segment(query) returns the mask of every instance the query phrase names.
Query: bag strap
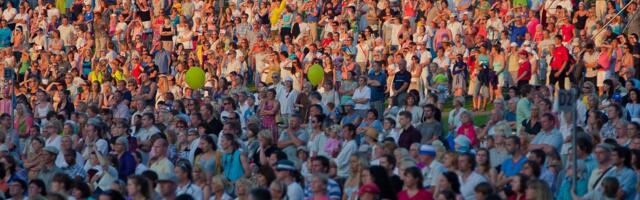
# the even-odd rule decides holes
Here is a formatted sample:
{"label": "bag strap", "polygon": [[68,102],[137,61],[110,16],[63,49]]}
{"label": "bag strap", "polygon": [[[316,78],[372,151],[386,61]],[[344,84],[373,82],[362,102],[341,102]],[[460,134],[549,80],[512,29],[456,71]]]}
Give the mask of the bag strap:
{"label": "bag strap", "polygon": [[598,184],[601,180],[608,172],[609,171],[613,168],[611,166],[607,168],[608,169],[604,171],[598,178],[594,183],[592,186],[592,189],[595,189],[596,188]]}

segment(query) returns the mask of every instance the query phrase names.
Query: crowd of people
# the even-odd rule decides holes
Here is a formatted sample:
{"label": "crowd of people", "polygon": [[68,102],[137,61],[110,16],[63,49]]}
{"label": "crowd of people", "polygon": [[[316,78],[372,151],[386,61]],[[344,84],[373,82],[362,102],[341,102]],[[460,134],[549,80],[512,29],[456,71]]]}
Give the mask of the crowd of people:
{"label": "crowd of people", "polygon": [[[148,199],[271,200],[494,200],[571,200],[640,199],[640,57],[638,0],[233,0],[2,0],[0,17],[0,199],[144,200]],[[189,88],[187,71],[195,66],[204,69],[206,82],[202,88]],[[558,91],[573,88],[578,94],[572,110],[560,109]],[[307,74],[312,65],[323,66],[322,81],[313,84]]]}

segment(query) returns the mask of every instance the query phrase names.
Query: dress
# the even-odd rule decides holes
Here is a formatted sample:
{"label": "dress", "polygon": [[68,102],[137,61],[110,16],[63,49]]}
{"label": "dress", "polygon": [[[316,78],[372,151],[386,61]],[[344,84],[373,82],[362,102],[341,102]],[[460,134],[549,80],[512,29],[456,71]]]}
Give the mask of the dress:
{"label": "dress", "polygon": [[[262,123],[263,128],[270,130],[271,130],[274,140],[277,140],[278,133],[276,121],[276,116],[274,115],[264,115],[263,114],[262,119],[263,125]],[[267,101],[266,103],[265,101],[265,109],[270,110],[274,109],[274,106],[276,105],[271,104]]]}

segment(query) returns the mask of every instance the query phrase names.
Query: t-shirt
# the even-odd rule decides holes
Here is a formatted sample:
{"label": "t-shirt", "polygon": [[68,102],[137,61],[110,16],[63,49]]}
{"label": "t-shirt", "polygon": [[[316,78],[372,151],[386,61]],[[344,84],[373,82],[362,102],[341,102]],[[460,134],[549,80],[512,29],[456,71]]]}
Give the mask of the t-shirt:
{"label": "t-shirt", "polygon": [[395,75],[393,82],[393,89],[396,90],[400,89],[403,85],[405,83],[410,83],[411,78],[411,74],[408,71],[404,70],[402,71],[398,71]]}
{"label": "t-shirt", "polygon": [[557,70],[561,69],[563,67],[563,63],[567,62],[569,59],[569,53],[567,48],[562,45],[558,47],[556,47],[553,51],[553,57],[552,61],[550,65],[552,69]]}
{"label": "t-shirt", "polygon": [[369,100],[365,103],[355,103],[355,107],[353,107],[357,110],[365,110],[370,108],[370,106],[369,102],[371,98],[371,89],[367,86],[362,87],[364,88],[356,88],[352,97],[352,99],[365,99]]}
{"label": "t-shirt", "polygon": [[518,160],[514,162],[514,160],[512,159],[508,159],[503,162],[501,166],[501,170],[507,178],[515,175],[519,173],[521,171],[522,167],[527,160],[528,159],[524,156],[520,156],[522,157]]}

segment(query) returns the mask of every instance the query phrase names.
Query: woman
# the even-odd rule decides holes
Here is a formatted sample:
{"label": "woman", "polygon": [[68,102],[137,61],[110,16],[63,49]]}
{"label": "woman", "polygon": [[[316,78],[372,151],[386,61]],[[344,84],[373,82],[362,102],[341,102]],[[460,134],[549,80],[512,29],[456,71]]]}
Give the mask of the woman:
{"label": "woman", "polygon": [[350,172],[344,184],[344,190],[342,198],[344,200],[353,200],[357,199],[357,195],[354,195],[358,190],[363,183],[361,179],[362,172],[368,170],[365,170],[369,167],[369,163],[367,159],[363,156],[358,156],[358,154],[355,154],[350,157]]}
{"label": "woman", "polygon": [[533,179],[527,183],[527,186],[525,192],[525,199],[530,200],[549,200],[553,199],[553,194],[550,190],[548,185],[544,181],[537,179]]}
{"label": "woman", "polygon": [[445,191],[450,191],[456,196],[461,198],[460,193],[460,183],[458,177],[456,173],[452,171],[448,171],[448,172],[443,173],[439,176],[438,181],[438,183],[435,189],[435,193],[437,194],[441,193]]}
{"label": "woman", "polygon": [[327,140],[327,138],[323,130],[324,130],[322,123],[324,120],[324,115],[315,115],[309,117],[309,122],[311,125],[311,129],[309,135],[309,141],[307,145],[310,152],[310,156],[314,157],[319,155],[328,157],[330,155],[324,151],[324,147]]}
{"label": "woman", "polygon": [[[488,149],[484,148],[480,148],[476,153],[476,157],[475,157],[477,165],[476,169],[476,173],[477,173],[485,177],[490,180],[496,180],[497,178],[498,173],[495,168],[492,168],[490,162],[490,153]],[[497,181],[492,181],[495,182]]]}
{"label": "woman", "polygon": [[511,188],[509,190],[505,189],[503,193],[500,195],[504,195],[505,199],[510,200],[526,200],[526,194],[527,184],[529,181],[529,177],[523,174],[517,174],[511,178],[510,184]]}
{"label": "woman", "polygon": [[628,113],[630,118],[634,121],[640,120],[640,93],[638,89],[633,89],[628,92],[629,97],[629,101],[625,106],[625,108]]}
{"label": "woman", "polygon": [[271,192],[273,200],[286,200],[287,188],[287,186],[282,182],[278,180],[276,180],[271,183],[269,187],[269,191]]}
{"label": "woman", "polygon": [[198,148],[200,150],[196,153],[194,165],[203,169],[206,173],[206,177],[211,177],[216,175],[221,171],[220,166],[221,154],[217,150],[216,144],[210,136],[206,135],[202,135],[200,138]]}
{"label": "woman", "polygon": [[405,103],[405,104],[394,107],[397,111],[396,121],[398,121],[400,116],[399,114],[403,111],[407,111],[411,112],[412,116],[411,125],[416,126],[421,123],[421,119],[423,115],[423,111],[424,109],[417,105],[419,102],[419,97],[410,93],[406,96]]}
{"label": "woman", "polygon": [[371,93],[371,89],[367,84],[367,77],[363,75],[358,78],[358,87],[354,89],[354,91],[352,99],[354,101],[355,105],[354,109],[355,109],[357,114],[361,116],[365,116],[365,114],[370,107],[371,107],[369,101],[370,101]]}
{"label": "woman", "polygon": [[[366,113],[366,117],[362,120],[357,129],[357,133],[364,133],[367,129],[372,128],[376,129],[379,133],[383,131],[383,124],[378,119],[379,117],[378,112],[376,109],[370,108]],[[373,138],[378,140],[381,138]]]}
{"label": "woman", "polygon": [[372,166],[367,170],[363,170],[361,177],[363,184],[374,184],[380,188],[380,199],[386,199],[395,200],[397,199],[396,192],[396,187],[400,186],[392,186],[389,176],[386,169],[381,166]]}
{"label": "woman", "polygon": [[235,183],[235,193],[237,197],[236,200],[249,200],[249,196],[250,192],[253,188],[252,186],[253,184],[249,179],[245,178],[240,178],[242,179],[238,179]]}
{"label": "woman", "polygon": [[32,198],[39,197],[43,198],[47,196],[47,192],[45,182],[40,179],[30,179],[30,180],[27,193],[29,194],[29,198]]}
{"label": "woman", "polygon": [[[233,199],[229,194],[225,192],[225,188],[230,187],[230,184],[228,180],[222,175],[217,175],[211,178],[211,184],[210,186],[211,190],[211,194],[209,200],[231,200]],[[207,197],[206,195],[205,198]]]}
{"label": "woman", "polygon": [[397,200],[433,200],[433,194],[425,189],[423,187],[423,176],[419,168],[415,167],[411,167],[404,170],[404,174],[403,178],[404,184],[405,189],[397,194]]}
{"label": "woman", "polygon": [[88,98],[86,103],[89,105],[98,105],[99,107],[102,97],[101,99],[102,92],[100,87],[100,83],[98,81],[95,81],[91,82],[91,87],[89,92],[88,90]]}
{"label": "woman", "polygon": [[142,176],[138,175],[134,175],[134,176],[129,177],[127,183],[127,187],[126,187],[128,195],[128,199],[137,200],[143,200],[150,199],[151,197],[151,187],[149,184],[148,179]]}
{"label": "woman", "polygon": [[269,89],[266,96],[267,98],[261,101],[259,108],[259,114],[262,118],[262,126],[266,129],[271,130],[273,140],[277,140],[279,134],[277,130],[276,117],[280,111],[280,107],[279,103],[276,99],[276,89]]}
{"label": "woman", "polygon": [[25,137],[31,132],[31,128],[33,125],[33,119],[28,109],[25,104],[19,102],[16,106],[14,124],[15,129],[16,129],[19,136],[21,137]]}
{"label": "woman", "polygon": [[34,115],[37,121],[39,119],[41,124],[44,121],[46,121],[46,117],[49,112],[53,110],[53,107],[48,97],[44,91],[43,90],[39,90],[36,94],[36,100],[34,106],[33,105],[34,111]]}
{"label": "woman", "polygon": [[256,187],[261,188],[268,188],[272,182],[276,179],[276,172],[269,166],[260,166],[255,174],[256,178]]}
{"label": "woman", "polygon": [[258,167],[263,166],[268,166],[268,162],[270,155],[278,150],[278,149],[274,142],[272,132],[268,130],[263,130],[258,133],[258,135],[259,147],[253,155],[252,159],[252,163],[256,164]]}
{"label": "woman", "polygon": [[234,136],[230,134],[223,134],[221,140],[221,146],[224,152],[222,157],[222,161],[223,173],[225,177],[231,181],[235,181],[248,174],[249,170],[249,165],[246,153],[242,153],[240,149],[240,145]]}
{"label": "woman", "polygon": [[530,118],[526,120],[522,121],[522,127],[521,132],[530,135],[536,135],[541,130],[540,115],[540,111],[538,106],[534,104],[532,104],[530,111]]}

